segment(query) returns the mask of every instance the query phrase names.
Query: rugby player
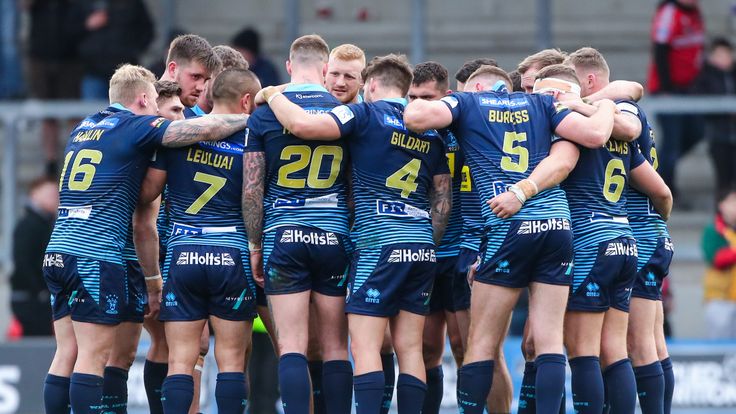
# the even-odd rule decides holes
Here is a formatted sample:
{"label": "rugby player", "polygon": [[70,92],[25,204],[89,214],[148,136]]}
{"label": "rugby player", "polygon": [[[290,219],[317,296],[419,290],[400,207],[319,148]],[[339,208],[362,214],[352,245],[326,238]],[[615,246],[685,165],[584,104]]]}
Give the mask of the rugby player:
{"label": "rugby player", "polygon": [[211,78],[205,82],[204,90],[199,96],[195,105],[191,109],[195,114],[201,116],[211,112],[213,105],[213,99],[211,89],[212,82],[219,72],[230,68],[249,69],[249,64],[241,54],[231,47],[226,45],[218,45],[211,48],[220,61],[221,65],[219,70],[211,74]]}
{"label": "rugby player", "polygon": [[[68,413],[68,405],[77,414],[99,412],[102,408],[102,374],[110,356],[118,326],[121,321],[121,306],[125,301],[125,271],[122,253],[145,168],[156,148],[185,146],[199,141],[221,139],[245,127],[246,116],[221,115],[199,120],[169,121],[157,115],[155,79],[151,72],[139,66],[122,65],[110,79],[110,107],[84,119],[73,131],[67,147],[60,183],[60,201],[59,213],[44,260],[44,276],[52,296],[52,309],[57,347],[44,388],[44,400],[47,413]],[[155,296],[160,288],[160,277],[147,281],[148,296]],[[148,304],[148,312],[154,314],[160,304],[155,301]]]}
{"label": "rugby player", "polygon": [[[557,413],[563,392],[566,360],[563,354],[563,321],[570,280],[567,274],[572,258],[572,235],[569,229],[569,212],[564,194],[557,185],[573,165],[566,155],[575,147],[569,142],[560,139],[553,144],[552,133],[592,148],[600,146],[610,137],[615,107],[612,101],[602,101],[594,116],[586,117],[554,103],[551,97],[503,92],[481,92],[472,94],[455,93],[436,101],[417,100],[407,106],[403,119],[410,130],[423,131],[428,129],[449,127],[459,140],[481,196],[492,208],[482,208],[486,228],[487,246],[472,286],[470,327],[468,345],[458,380],[458,400],[461,410],[469,414],[481,414],[492,383],[494,358],[506,332],[511,311],[522,289],[527,286],[531,289],[530,312],[535,351],[537,412]],[[561,163],[545,162],[547,156],[562,151]]]}
{"label": "rugby player", "polygon": [[465,83],[471,74],[472,74],[482,66],[498,66],[496,61],[491,58],[477,58],[472,60],[466,61],[456,73],[455,75],[456,85],[456,91],[464,91],[465,87]]}
{"label": "rugby player", "polygon": [[363,72],[365,103],[340,106],[325,114],[310,114],[283,97],[276,89],[267,89],[265,94],[270,105],[285,128],[304,139],[346,138],[350,151],[356,214],[355,224],[350,236],[357,246],[350,269],[350,284],[346,306],[351,337],[351,348],[355,364],[355,387],[356,409],[359,414],[376,414],[380,412],[385,382],[380,356],[386,326],[390,323],[393,345],[399,360],[400,373],[397,381],[398,409],[400,413],[420,413],[426,393],[425,370],[422,355],[422,332],[429,303],[436,261],[435,244],[442,239],[451,208],[451,189],[449,172],[441,138],[435,131],[424,134],[411,134],[403,127],[402,116],[406,95],[412,80],[411,69],[403,56],[390,55],[373,59]]}
{"label": "rugby player", "polygon": [[[307,414],[310,410],[310,380],[306,356],[309,332],[310,298],[314,303],[320,327],[320,349],[323,362],[322,387],[327,412],[349,412],[352,398],[352,368],[347,355],[347,322],[344,316],[346,286],[344,273],[348,263],[345,244],[348,234],[348,217],[346,173],[348,159],[344,142],[305,142],[292,135],[290,128],[282,126],[267,105],[257,109],[250,120],[246,138],[243,210],[251,251],[251,266],[257,282],[264,284],[276,330],[279,359],[279,379],[283,406],[287,414]],[[291,100],[311,113],[326,112],[340,104],[324,87],[329,50],[323,39],[316,35],[301,36],[292,43],[286,67],[291,76],[291,84],[283,91]]]}
{"label": "rugby player", "polygon": [[[662,216],[650,207],[655,202],[632,187],[626,187],[626,205],[630,227],[637,242],[638,257],[637,272],[631,296],[628,331],[628,353],[633,367],[640,404],[643,414],[669,412],[674,379],[664,340],[661,288],[662,279],[667,276],[673,253],[673,246]],[[591,48],[581,48],[569,56],[569,61],[574,67],[581,84],[583,96],[588,96],[602,89],[608,82],[608,66],[599,52]],[[619,106],[622,114],[631,119],[636,140],[633,145],[655,169],[657,157],[652,130],[643,111],[635,104],[623,101]],[[668,367],[668,375],[664,375],[663,367]]]}

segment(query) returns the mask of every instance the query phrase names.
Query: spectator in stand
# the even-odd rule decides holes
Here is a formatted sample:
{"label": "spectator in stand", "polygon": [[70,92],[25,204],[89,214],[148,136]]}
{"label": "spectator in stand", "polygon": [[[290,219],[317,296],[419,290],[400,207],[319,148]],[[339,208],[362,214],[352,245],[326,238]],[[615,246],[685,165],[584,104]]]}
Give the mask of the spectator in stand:
{"label": "spectator in stand", "polygon": [[231,41],[233,48],[240,52],[249,64],[249,69],[257,75],[263,87],[278,85],[281,83],[279,73],[274,64],[267,58],[261,54],[261,45],[259,33],[251,27],[247,27],[236,34]]}
{"label": "spectator in stand", "polygon": [[704,230],[702,241],[702,248],[708,267],[704,279],[705,316],[708,336],[713,339],[736,339],[736,193],[732,192],[725,197],[718,205],[718,211],[713,222],[708,225]]}
{"label": "spectator in stand", "polygon": [[15,267],[10,279],[12,292],[11,297],[11,306],[13,314],[22,327],[24,336],[52,336],[52,325],[50,309],[50,296],[42,274],[42,263],[44,259],[44,254],[53,228],[59,202],[57,182],[47,177],[37,178],[31,185],[29,193],[29,201],[26,207],[26,213],[16,225],[13,235],[13,259]]}
{"label": "spectator in stand", "polygon": [[[651,34],[653,45],[653,58],[649,68],[648,89],[652,94],[683,95],[691,92],[701,67],[701,55],[704,47],[705,35],[704,23],[699,9],[698,0],[664,0],[659,5],[654,16]],[[686,114],[666,114],[659,117],[663,140],[659,154],[659,172],[676,197],[675,176],[675,169],[678,159],[692,148],[702,136],[702,117]]]}
{"label": "spectator in stand", "polygon": [[82,98],[86,100],[108,100],[109,80],[116,68],[123,63],[138,64],[141,56],[145,51],[153,39],[154,35],[153,23],[143,0],[85,0],[86,12],[83,25],[86,33],[79,47],[79,52],[84,64],[84,74],[81,87]]}
{"label": "spectator in stand", "polygon": [[[710,154],[716,171],[716,200],[722,199],[731,192],[736,191],[736,142],[736,114],[717,114],[705,116],[705,135],[709,144]],[[698,79],[696,91],[701,94],[724,95],[736,95],[736,72],[734,68],[734,53],[733,46],[730,41],[722,37],[716,37],[711,43],[708,57]]]}

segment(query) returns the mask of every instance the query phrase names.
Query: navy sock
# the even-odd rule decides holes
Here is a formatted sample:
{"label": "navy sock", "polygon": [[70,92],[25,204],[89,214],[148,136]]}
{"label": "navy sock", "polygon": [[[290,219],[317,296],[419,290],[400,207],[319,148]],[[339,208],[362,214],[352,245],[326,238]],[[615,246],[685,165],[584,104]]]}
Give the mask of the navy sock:
{"label": "navy sock", "polygon": [[244,373],[240,372],[222,372],[217,375],[215,392],[215,396],[218,412],[224,414],[242,414],[245,410],[247,398],[247,393],[245,377]]}
{"label": "navy sock", "polygon": [[636,402],[636,382],[630,360],[627,358],[616,362],[606,368],[603,373],[604,382],[607,389],[608,403],[610,413],[614,414],[625,413],[627,414],[635,412]]}
{"label": "navy sock", "polygon": [[324,404],[326,413],[350,413],[352,404],[353,380],[353,371],[351,363],[346,360],[333,360],[324,363],[322,371],[322,377]]}
{"label": "navy sock", "polygon": [[664,414],[670,414],[675,382],[673,371],[672,362],[669,357],[665,359],[660,361],[662,369],[664,376],[664,385],[665,383],[664,392],[663,404],[664,406]]}
{"label": "navy sock", "polygon": [[437,414],[439,413],[443,395],[443,380],[444,376],[443,374],[442,365],[436,366],[438,367],[431,368],[426,371],[426,376],[427,380],[426,387],[426,395],[423,406],[422,411],[423,414]]}
{"label": "navy sock", "polygon": [[518,408],[518,414],[534,414],[536,411],[535,388],[536,370],[534,361],[527,361],[525,364],[524,372],[520,389]]}
{"label": "navy sock", "polygon": [[193,377],[190,375],[178,374],[167,376],[163,382],[161,392],[162,395],[161,400],[163,409],[166,414],[187,414],[191,405],[193,400],[194,388]]}
{"label": "navy sock", "polygon": [[161,402],[161,389],[163,382],[167,375],[168,367],[168,363],[158,363],[146,359],[144,365],[143,381],[149,406],[150,414],[163,414],[163,408]]}
{"label": "navy sock", "polygon": [[323,379],[323,361],[318,360],[316,361],[308,361],[308,368],[312,386],[312,393],[314,414],[326,414],[325,399],[323,392],[323,387],[322,383]]}
{"label": "navy sock", "polygon": [[104,371],[103,384],[103,403],[106,407],[105,412],[109,413],[123,414],[127,413],[127,408],[128,392],[127,387],[128,371],[117,367],[106,367]]}
{"label": "navy sock", "polygon": [[70,391],[70,378],[58,376],[48,373],[46,377],[44,384],[43,394],[45,410],[45,414],[70,414],[70,403],[69,399]]}
{"label": "navy sock", "polygon": [[356,414],[377,414],[382,408],[382,398],[384,395],[385,386],[384,371],[375,371],[353,377],[355,395],[355,400]]}
{"label": "navy sock", "polygon": [[566,394],[563,388],[563,394],[562,392],[560,407],[558,413],[559,414],[566,414],[567,410],[566,409]]}
{"label": "navy sock", "polygon": [[70,380],[70,387],[69,391],[71,407],[74,414],[99,414],[102,410],[102,396],[103,378],[95,375],[79,373],[73,373]]}
{"label": "navy sock", "polygon": [[394,360],[394,353],[388,354],[381,354],[382,367],[385,383],[381,408],[381,414],[386,414],[389,412],[391,405],[394,391],[394,387],[396,378]]}
{"label": "navy sock", "polygon": [[657,361],[651,364],[633,368],[636,381],[637,394],[639,399],[642,414],[663,414],[664,410],[664,376],[660,361]]}
{"label": "navy sock", "polygon": [[564,355],[560,354],[544,354],[537,356],[535,361],[536,371],[535,385],[536,409],[536,413],[547,413],[558,414],[565,385],[565,377],[566,359]]}
{"label": "navy sock", "polygon": [[570,359],[569,361],[572,377],[572,388],[573,404],[575,412],[581,414],[592,413],[599,414],[603,411],[604,388],[599,358],[594,356],[583,356]]}
{"label": "navy sock", "polygon": [[399,414],[421,414],[427,391],[427,385],[419,379],[411,375],[403,373],[400,373],[397,382],[397,408]]}
{"label": "navy sock", "polygon": [[310,409],[311,393],[308,365],[306,357],[302,354],[296,353],[288,353],[280,357],[279,364],[279,385],[281,393],[282,404],[285,414],[309,414]]}
{"label": "navy sock", "polygon": [[461,413],[470,414],[482,414],[492,385],[494,361],[490,360],[485,360],[464,365],[458,372],[457,389],[457,397],[459,408]]}

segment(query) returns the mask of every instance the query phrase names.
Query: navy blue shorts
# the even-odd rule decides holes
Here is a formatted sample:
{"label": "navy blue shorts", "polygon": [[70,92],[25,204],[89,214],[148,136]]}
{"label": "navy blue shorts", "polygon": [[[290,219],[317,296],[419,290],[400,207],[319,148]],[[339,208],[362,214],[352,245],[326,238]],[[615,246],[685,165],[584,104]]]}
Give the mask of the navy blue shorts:
{"label": "navy blue shorts", "polygon": [[532,282],[569,286],[572,280],[571,273],[573,254],[572,242],[573,238],[569,221],[565,219],[548,219],[550,220],[510,221],[494,227],[486,234],[484,241],[485,247],[481,248],[482,262],[473,280],[477,282],[513,288],[525,288]]}
{"label": "navy blue shorts", "polygon": [[257,285],[256,285],[255,289],[256,293],[256,306],[260,306],[267,307],[268,305],[267,297],[263,288]]}
{"label": "navy blue shorts", "polygon": [[120,323],[124,305],[127,302],[125,268],[121,265],[99,260],[59,253],[50,252],[45,254],[43,264],[43,272],[44,278],[51,294],[52,319],[57,320],[69,315],[73,321],[112,325]]}
{"label": "navy blue shorts", "polygon": [[141,269],[139,262],[134,260],[125,260],[127,302],[121,308],[121,322],[131,322],[142,323],[144,319],[145,307],[148,298],[146,285],[144,275]]}
{"label": "navy blue shorts", "polygon": [[163,295],[160,317],[160,321],[192,321],[206,319],[212,316],[227,320],[238,321],[252,320],[255,316],[255,284],[252,279],[250,272],[248,251],[230,247],[202,245],[178,245],[169,247],[165,266],[167,276],[164,282]]}
{"label": "navy blue shorts", "polygon": [[310,290],[329,296],[345,296],[347,287],[346,272],[349,262],[345,249],[346,236],[310,227],[298,226],[284,226],[264,234],[263,258],[265,265],[265,291],[267,295],[298,293]]}
{"label": "navy blue shorts", "polygon": [[636,240],[625,236],[587,247],[580,248],[575,251],[573,272],[574,276],[574,281],[570,291],[567,309],[571,311],[602,312],[612,308],[628,313],[633,282],[636,274],[637,253]]}
{"label": "navy blue shorts", "polygon": [[459,256],[440,258],[437,259],[437,268],[435,280],[430,301],[430,313],[442,311],[453,312],[467,310],[470,308],[470,287],[467,280],[468,270],[478,257],[478,252],[467,249],[461,249]]}
{"label": "navy blue shorts", "polygon": [[346,313],[383,317],[395,316],[402,310],[418,314],[425,315],[429,313],[429,305],[435,276],[437,261],[433,244],[401,243],[375,248],[358,249],[354,254],[349,273],[348,295],[346,299]]}
{"label": "navy blue shorts", "polygon": [[673,257],[674,251],[672,240],[669,238],[659,238],[657,239],[645,239],[637,240],[637,245],[639,254],[637,275],[633,285],[632,296],[651,300],[662,301],[662,296],[661,290],[664,278],[669,274],[669,267]]}

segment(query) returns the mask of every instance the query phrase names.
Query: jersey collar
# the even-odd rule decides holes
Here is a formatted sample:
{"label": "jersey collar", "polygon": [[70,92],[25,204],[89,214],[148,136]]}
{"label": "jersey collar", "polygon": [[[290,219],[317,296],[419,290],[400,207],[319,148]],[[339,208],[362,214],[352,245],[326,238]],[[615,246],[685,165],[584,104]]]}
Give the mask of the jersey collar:
{"label": "jersey collar", "polygon": [[284,90],[284,92],[313,92],[317,91],[321,92],[330,93],[322,85],[314,84],[293,84],[288,86]]}
{"label": "jersey collar", "polygon": [[132,111],[121,104],[116,102],[111,104],[110,107],[121,111],[127,111],[132,112]]}
{"label": "jersey collar", "polygon": [[192,112],[198,116],[203,116],[207,115],[199,106],[195,104],[195,106],[191,107]]}
{"label": "jersey collar", "polygon": [[404,98],[385,98],[380,100],[384,101],[401,104],[402,106],[406,106],[408,103],[408,101]]}

